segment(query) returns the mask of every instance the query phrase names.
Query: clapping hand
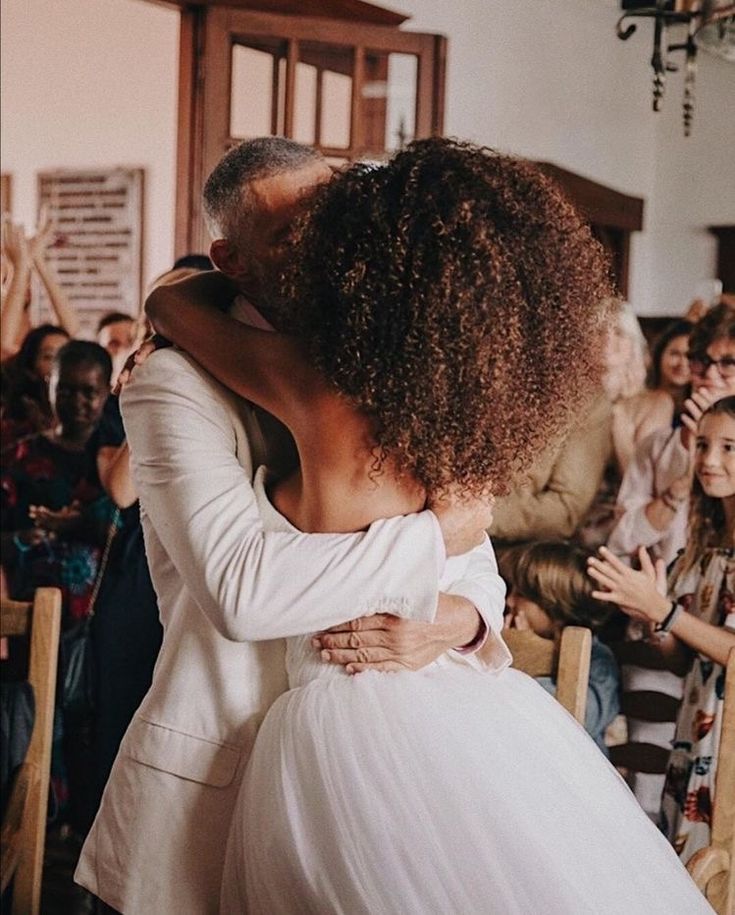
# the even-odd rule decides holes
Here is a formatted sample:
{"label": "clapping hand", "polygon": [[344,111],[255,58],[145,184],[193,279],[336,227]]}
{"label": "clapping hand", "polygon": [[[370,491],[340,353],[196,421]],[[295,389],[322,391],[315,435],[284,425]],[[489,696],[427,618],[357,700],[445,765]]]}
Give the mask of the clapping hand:
{"label": "clapping hand", "polygon": [[51,534],[66,533],[75,527],[81,518],[81,506],[77,500],[58,510],[52,510],[45,506],[30,505],[28,513],[36,528]]}
{"label": "clapping hand", "polygon": [[600,556],[588,558],[588,574],[605,590],[596,590],[591,593],[595,599],[617,603],[627,615],[634,619],[654,624],[662,621],[669,613],[671,605],[666,596],[667,587],[665,563],[659,558],[654,564],[645,548],[641,547],[638,552],[641,569],[636,570],[628,566],[604,546],[599,549]]}

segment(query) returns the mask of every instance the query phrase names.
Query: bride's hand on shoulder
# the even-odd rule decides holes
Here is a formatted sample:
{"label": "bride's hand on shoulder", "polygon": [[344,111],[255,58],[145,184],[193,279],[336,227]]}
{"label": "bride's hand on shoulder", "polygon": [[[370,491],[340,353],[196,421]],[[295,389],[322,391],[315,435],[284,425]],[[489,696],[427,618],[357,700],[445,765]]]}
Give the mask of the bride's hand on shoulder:
{"label": "bride's hand on shoulder", "polygon": [[492,525],[493,516],[494,498],[490,496],[483,499],[476,498],[468,499],[462,497],[461,493],[450,491],[435,499],[429,499],[427,506],[436,516],[441,528],[447,556],[460,555],[480,545],[485,540],[485,532]]}
{"label": "bride's hand on shoulder", "polygon": [[121,371],[117,378],[111,393],[119,396],[124,387],[128,384],[132,377],[132,373],[136,366],[142,365],[151,354],[159,349],[171,346],[170,341],[158,334],[152,334],[140,344],[140,345],[126,360]]}
{"label": "bride's hand on shoulder", "polygon": [[451,649],[468,646],[478,638],[484,625],[481,617],[474,605],[464,597],[440,593],[435,621],[431,623],[403,619],[389,614],[376,614],[349,621],[318,634],[312,640],[313,649],[319,651],[324,662],[341,665],[352,675],[368,670],[386,671],[417,670],[423,668]]}

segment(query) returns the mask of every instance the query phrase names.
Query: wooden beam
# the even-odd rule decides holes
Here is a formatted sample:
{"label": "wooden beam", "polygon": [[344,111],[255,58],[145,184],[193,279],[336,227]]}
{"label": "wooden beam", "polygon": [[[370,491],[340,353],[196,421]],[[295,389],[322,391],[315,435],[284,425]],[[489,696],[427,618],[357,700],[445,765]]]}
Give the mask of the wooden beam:
{"label": "wooden beam", "polygon": [[225,6],[238,9],[297,16],[320,17],[398,27],[411,17],[402,13],[359,0],[147,0],[158,5],[185,10],[195,7],[207,8],[217,6]]}
{"label": "wooden beam", "polygon": [[571,200],[585,215],[591,223],[631,231],[640,231],[643,226],[644,199],[624,194],[611,188],[547,162],[537,162],[538,166],[564,189]]}

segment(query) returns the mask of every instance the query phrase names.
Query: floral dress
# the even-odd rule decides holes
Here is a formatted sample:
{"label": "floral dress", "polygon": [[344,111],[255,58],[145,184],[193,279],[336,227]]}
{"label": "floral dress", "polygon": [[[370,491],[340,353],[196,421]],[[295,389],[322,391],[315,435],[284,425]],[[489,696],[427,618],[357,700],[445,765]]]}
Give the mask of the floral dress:
{"label": "floral dress", "polygon": [[[717,758],[722,721],[725,678],[724,667],[697,653],[690,671],[684,681],[682,706],[679,711],[672,751],[668,765],[662,803],[661,826],[685,863],[695,852],[709,844]],[[731,549],[712,549],[707,551],[690,572],[681,577],[674,591],[688,612],[711,624],[735,630],[735,551]],[[671,574],[676,577],[676,565]]]}
{"label": "floral dress", "polygon": [[85,519],[83,530],[71,537],[47,538],[37,545],[19,548],[17,539],[7,546],[3,559],[11,597],[18,600],[32,599],[34,589],[41,586],[60,587],[62,594],[63,622],[66,627],[87,614],[106,529],[112,517],[114,507],[105,495],[97,476],[94,454],[88,449],[73,451],[61,447],[43,433],[17,441],[3,450],[2,484],[2,530],[6,535],[34,527],[28,511],[31,505],[40,505],[57,511],[77,501]]}
{"label": "floral dress", "polygon": [[[62,629],[68,630],[89,614],[103,546],[107,532],[115,517],[114,505],[104,493],[97,475],[95,454],[91,443],[81,451],[65,449],[42,433],[9,444],[3,451],[1,486],[2,498],[3,565],[11,598],[19,600],[32,600],[34,589],[44,586],[59,587],[62,597]],[[52,756],[52,819],[71,822],[75,829],[81,832],[89,820],[90,746],[89,724],[73,725],[56,704]],[[28,512],[31,504],[58,510],[78,502],[83,522],[74,535],[46,537],[36,545],[25,545],[15,535],[34,526]],[[63,651],[58,683],[63,682]]]}

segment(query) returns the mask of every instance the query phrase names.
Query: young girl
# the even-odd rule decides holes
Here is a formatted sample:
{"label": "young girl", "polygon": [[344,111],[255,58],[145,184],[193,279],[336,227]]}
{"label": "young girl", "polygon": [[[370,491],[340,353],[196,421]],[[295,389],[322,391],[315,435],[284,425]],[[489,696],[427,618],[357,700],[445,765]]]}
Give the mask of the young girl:
{"label": "young girl", "polygon": [[[585,728],[607,756],[604,738],[606,729],[619,712],[619,670],[612,651],[594,634],[604,625],[615,610],[613,605],[594,600],[591,595],[593,587],[587,574],[589,552],[574,544],[563,541],[540,541],[513,550],[507,560],[509,577],[512,587],[506,601],[510,614],[505,618],[508,628],[530,629],[543,638],[557,639],[567,624],[590,628],[593,633],[585,723]],[[541,677],[537,681],[554,695],[557,687],[551,677]]]}
{"label": "young girl", "polygon": [[[529,164],[451,141],[434,139],[417,142],[379,169],[353,168],[326,186],[300,230],[293,253],[293,291],[272,315],[297,338],[244,327],[210,306],[198,307],[165,286],[151,300],[152,323],[226,384],[279,416],[294,433],[301,466],[284,480],[271,480],[261,467],[254,483],[264,528],[287,533],[361,530],[377,518],[420,510],[429,494],[453,492],[477,497],[508,488],[514,472],[526,470],[544,440],[564,433],[575,408],[581,408],[598,368],[597,341],[607,272],[588,230],[560,193]],[[532,679],[508,667],[507,653],[485,670],[448,654],[419,671],[348,673],[319,659],[339,646],[334,637],[324,634],[287,639],[288,690],[271,706],[255,742],[232,819],[220,912],[288,915],[475,913],[568,915],[579,912],[683,915],[710,911],[676,857],[582,728]],[[448,560],[441,587],[449,586],[469,563],[469,554]],[[503,644],[494,618],[489,637]]]}
{"label": "young girl", "polygon": [[695,851],[709,844],[712,806],[724,690],[724,666],[735,642],[735,396],[728,396],[716,402],[701,417],[697,431],[694,456],[695,477],[691,497],[687,546],[671,568],[667,589],[661,560],[655,569],[645,549],[640,549],[641,571],[632,570],[603,548],[602,559],[590,558],[590,573],[602,588],[593,593],[598,599],[615,602],[632,617],[649,622],[663,649],[691,666],[684,682],[683,696],[663,793],[661,820],[664,830],[685,862]]}

